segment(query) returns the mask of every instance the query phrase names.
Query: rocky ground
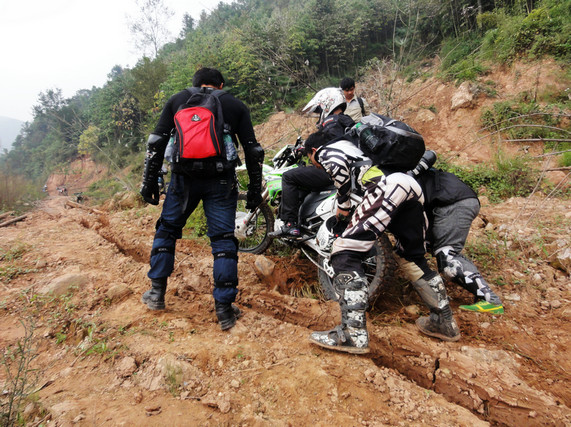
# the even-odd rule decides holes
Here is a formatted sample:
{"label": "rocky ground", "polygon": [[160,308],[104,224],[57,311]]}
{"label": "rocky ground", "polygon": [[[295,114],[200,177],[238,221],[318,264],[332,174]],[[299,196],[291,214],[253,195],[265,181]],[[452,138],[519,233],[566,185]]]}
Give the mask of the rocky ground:
{"label": "rocky ground", "polygon": [[[494,315],[460,312],[457,305],[471,302],[470,295],[452,284],[448,289],[463,338],[458,343],[446,343],[420,335],[413,322],[426,310],[409,285],[398,280],[388,286],[368,315],[372,352],[364,357],[337,353],[311,345],[307,339],[312,330],[326,330],[338,324],[339,305],[318,298],[315,268],[301,255],[270,251],[265,258],[275,267],[271,279],[258,273],[259,255],[240,254],[240,293],[237,303],[245,314],[229,332],[220,332],[213,309],[210,247],[206,240],[182,239],[177,247],[176,271],[169,283],[166,311],[152,313],[139,300],[147,285],[148,256],[160,208],[140,205],[129,192],[102,206],[77,205],[54,191],[64,178],[55,176],[49,182],[51,194],[23,220],[0,229],[0,348],[31,364],[18,375],[32,394],[22,404],[26,425],[327,425],[414,426],[571,425],[570,357],[571,332],[570,263],[571,201],[536,192],[531,198],[514,198],[500,204],[491,204],[482,196],[482,211],[473,228],[467,249],[505,302],[505,315]],[[402,111],[427,138],[427,144],[464,162],[478,162],[491,147],[473,145],[478,109],[490,99],[474,97],[468,104],[453,111],[449,104],[458,89],[446,85],[431,92],[437,113],[426,115],[421,94],[403,104]],[[269,150],[310,132],[313,120],[282,112],[257,129],[257,135]],[[5,386],[1,397],[5,403],[11,396],[10,384]],[[365,85],[366,96],[375,102],[374,88]],[[497,82],[512,83],[505,71]],[[0,380],[7,380],[6,369],[0,369]],[[544,75],[529,66],[530,76]],[[520,71],[517,78],[521,86],[526,74]],[[551,176],[554,180],[566,178],[561,173]]]}

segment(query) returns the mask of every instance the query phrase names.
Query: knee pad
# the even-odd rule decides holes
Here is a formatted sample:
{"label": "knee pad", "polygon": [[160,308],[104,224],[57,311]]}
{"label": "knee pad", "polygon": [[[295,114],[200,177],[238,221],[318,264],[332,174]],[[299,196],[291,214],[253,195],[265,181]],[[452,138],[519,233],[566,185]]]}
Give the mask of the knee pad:
{"label": "knee pad", "polygon": [[[182,229],[175,228],[165,221],[161,217],[160,216],[155,225],[156,234],[155,232],[155,238],[170,239],[176,240],[182,238]],[[164,226],[160,230],[161,225]],[[170,231],[175,230],[177,231]]]}
{"label": "knee pad", "polygon": [[233,230],[232,232],[230,232],[210,237],[211,245],[216,242],[227,241],[232,241],[234,246],[234,252],[238,252],[239,242],[235,236]]}
{"label": "knee pad", "polygon": [[174,256],[175,254],[175,248],[171,247],[156,247],[151,250],[151,257],[152,257],[158,254],[170,254]]}
{"label": "knee pad", "polygon": [[[238,284],[237,269],[238,256],[237,252],[238,246],[238,241],[232,232],[211,237],[211,241],[213,249],[214,264],[213,268],[214,284],[215,288],[236,288]],[[226,251],[218,246],[227,247]],[[215,243],[221,243],[220,245]]]}
{"label": "knee pad", "polygon": [[438,313],[448,306],[448,299],[442,278],[437,273],[431,278],[425,276],[417,281],[413,282],[413,286],[420,296],[424,303],[428,306],[430,310]]}
{"label": "knee pad", "polygon": [[459,281],[463,281],[464,277],[464,270],[463,265],[459,258],[449,253],[442,252],[438,252],[436,255],[438,270],[446,279],[457,282]]}

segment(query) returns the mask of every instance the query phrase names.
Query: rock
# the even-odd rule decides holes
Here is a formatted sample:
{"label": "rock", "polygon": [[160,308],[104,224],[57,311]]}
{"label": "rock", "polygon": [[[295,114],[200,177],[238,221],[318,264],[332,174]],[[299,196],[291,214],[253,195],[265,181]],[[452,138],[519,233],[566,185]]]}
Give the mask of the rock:
{"label": "rock", "polygon": [[571,247],[566,247],[559,250],[552,256],[550,260],[550,264],[554,267],[564,271],[571,274]]}
{"label": "rock", "polygon": [[134,192],[127,192],[122,195],[122,196],[117,202],[118,207],[122,209],[130,209],[139,206],[140,204],[139,200],[140,200],[138,193]]}
{"label": "rock", "polygon": [[422,108],[418,111],[417,116],[417,121],[425,123],[434,121],[436,118],[436,114],[429,110],[425,108]]}
{"label": "rock", "polygon": [[132,290],[124,284],[116,284],[111,286],[111,288],[106,292],[106,296],[111,302],[115,303],[120,301],[126,298],[132,294]]}
{"label": "rock", "polygon": [[416,316],[420,314],[420,308],[416,305],[410,305],[405,307],[405,312],[410,315]]}
{"label": "rock", "polygon": [[230,411],[231,407],[229,396],[220,392],[216,395],[212,392],[201,398],[201,403],[205,405],[210,407],[217,408],[223,413],[227,413]]}
{"label": "rock", "polygon": [[133,402],[134,404],[138,404],[142,402],[144,397],[142,392],[141,391],[137,391],[133,396]]}
{"label": "rock", "polygon": [[556,309],[560,308],[562,305],[562,303],[558,300],[554,300],[550,302],[551,308]]}
{"label": "rock", "polygon": [[275,267],[275,263],[266,257],[262,255],[256,257],[254,265],[257,273],[264,278],[270,277],[274,271]]}
{"label": "rock", "polygon": [[490,205],[490,203],[488,197],[484,195],[481,195],[478,197],[480,202],[481,206],[486,206]]}
{"label": "rock", "polygon": [[125,357],[116,364],[115,369],[117,372],[118,376],[125,378],[131,376],[137,369],[137,367],[135,359],[131,357]]}
{"label": "rock", "polygon": [[471,107],[473,102],[474,96],[472,92],[470,83],[466,81],[460,85],[456,91],[452,96],[451,103],[451,110],[453,111],[460,108],[467,108]]}
{"label": "rock", "polygon": [[162,411],[161,407],[159,406],[154,406],[152,407],[146,407],[145,410],[147,416],[151,416],[160,414]]}
{"label": "rock", "polygon": [[54,405],[49,408],[51,413],[53,414],[54,418],[58,418],[67,413],[76,409],[76,403],[75,403],[71,401],[64,401]]}
{"label": "rock", "polygon": [[48,284],[42,288],[38,292],[39,294],[46,295],[50,294],[57,297],[61,296],[65,294],[73,288],[81,288],[90,281],[87,277],[81,274],[70,273],[59,277],[53,280]]}
{"label": "rock", "polygon": [[266,284],[270,289],[275,290],[281,293],[288,293],[287,280],[287,276],[284,272],[277,268],[274,262],[262,255],[258,255],[255,260],[254,265],[256,273],[262,282]]}
{"label": "rock", "polygon": [[505,300],[512,301],[520,301],[521,299],[521,297],[517,294],[513,293],[515,294],[510,294],[504,297]]}
{"label": "rock", "polygon": [[23,415],[25,419],[31,419],[35,416],[39,414],[40,410],[39,406],[34,402],[30,402],[25,408],[23,412]]}
{"label": "rock", "polygon": [[86,416],[82,413],[78,414],[73,420],[74,425],[75,424],[78,423],[86,418]]}

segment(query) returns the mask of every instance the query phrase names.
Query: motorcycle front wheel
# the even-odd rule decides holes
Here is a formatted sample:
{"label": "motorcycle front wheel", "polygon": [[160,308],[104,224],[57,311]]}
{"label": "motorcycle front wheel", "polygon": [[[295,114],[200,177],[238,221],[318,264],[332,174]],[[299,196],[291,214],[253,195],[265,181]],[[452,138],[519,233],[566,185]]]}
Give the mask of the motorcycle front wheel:
{"label": "motorcycle front wheel", "polygon": [[[369,308],[373,307],[378,297],[385,286],[393,279],[395,270],[395,262],[392,253],[392,245],[388,237],[383,234],[381,238],[376,241],[368,257],[364,260],[363,265],[365,271],[365,275],[369,284]],[[318,269],[318,279],[325,298],[329,300],[337,300],[337,295],[333,285],[333,279],[322,269],[331,269],[327,261],[324,257],[320,256],[318,260],[319,264],[322,268]]]}
{"label": "motorcycle front wheel", "polygon": [[261,254],[270,246],[272,239],[268,234],[273,230],[274,224],[274,216],[271,207],[266,203],[262,203],[256,210],[246,225],[244,222],[250,211],[246,209],[246,204],[247,198],[246,193],[240,193],[238,197],[238,203],[236,213],[235,237],[238,239],[239,245],[238,251],[243,252],[257,254]]}

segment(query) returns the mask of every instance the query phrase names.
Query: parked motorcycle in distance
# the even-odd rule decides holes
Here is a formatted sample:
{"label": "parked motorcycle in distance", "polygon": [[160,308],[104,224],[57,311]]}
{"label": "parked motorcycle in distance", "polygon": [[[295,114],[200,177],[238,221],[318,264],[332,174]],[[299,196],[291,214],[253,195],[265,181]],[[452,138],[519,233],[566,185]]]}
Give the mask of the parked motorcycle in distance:
{"label": "parked motorcycle in distance", "polygon": [[[289,144],[280,149],[272,159],[273,166],[263,165],[264,188],[262,195],[263,202],[253,211],[245,210],[246,193],[242,191],[239,195],[235,234],[239,242],[239,251],[257,254],[265,253],[274,239],[268,234],[283,227],[283,222],[277,216],[281,204],[282,184],[282,176],[286,171],[298,167],[306,167],[301,165],[303,141],[299,136],[294,145]],[[335,213],[335,201],[336,187],[332,186],[318,192],[310,192],[301,203],[299,214],[299,227],[301,233],[299,237],[277,237],[279,241],[286,245],[300,249],[318,269],[318,279],[324,295],[327,299],[338,299],[332,282],[334,274],[330,262],[330,252],[333,239],[332,229],[338,232],[342,225],[336,224]],[[371,307],[384,286],[394,273],[394,264],[392,256],[392,244],[384,234],[374,245],[364,262],[365,273],[370,286],[369,297]]]}

